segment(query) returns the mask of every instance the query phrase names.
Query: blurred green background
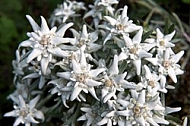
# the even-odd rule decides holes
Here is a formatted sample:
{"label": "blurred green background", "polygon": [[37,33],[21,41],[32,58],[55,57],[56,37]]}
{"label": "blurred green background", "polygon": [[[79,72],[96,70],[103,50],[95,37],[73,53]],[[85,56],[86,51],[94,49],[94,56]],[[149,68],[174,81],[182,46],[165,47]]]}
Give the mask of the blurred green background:
{"label": "blurred green background", "polygon": [[[12,125],[14,121],[14,118],[3,118],[3,114],[8,111],[12,110],[12,102],[6,99],[7,95],[8,95],[14,91],[14,86],[12,83],[13,78],[12,69],[12,60],[15,59],[15,51],[19,43],[26,39],[27,39],[26,32],[32,30],[30,25],[27,20],[25,16],[27,14],[31,15],[39,24],[40,22],[40,15],[43,15],[47,20],[50,16],[50,15],[57,6],[57,4],[61,4],[63,0],[0,0],[0,77],[0,126],[4,126],[6,123],[6,126]],[[187,64],[184,66],[185,74],[180,77],[180,81],[177,86],[177,90],[169,92],[166,97],[166,104],[170,106],[180,106],[183,108],[177,115],[180,119],[184,116],[189,115],[190,117],[190,80],[189,82],[190,73],[189,55],[185,55],[187,56],[182,60],[185,60]],[[170,22],[174,21],[174,26],[177,20],[173,18],[170,14],[174,11],[180,19],[182,23],[184,23],[183,27],[185,27],[185,31],[190,38],[190,31],[189,27],[190,23],[190,0],[155,0],[154,2],[158,5],[163,13],[157,15],[165,19],[171,17]],[[132,19],[136,20],[136,19],[142,22],[146,25],[147,18],[151,10],[146,4],[145,0],[121,0],[120,6],[126,4],[130,7],[129,12]],[[92,3],[92,0],[84,0],[85,4]],[[189,45],[189,41],[184,38],[184,41]],[[170,16],[166,17],[168,13]],[[183,32],[181,36],[183,39]]]}

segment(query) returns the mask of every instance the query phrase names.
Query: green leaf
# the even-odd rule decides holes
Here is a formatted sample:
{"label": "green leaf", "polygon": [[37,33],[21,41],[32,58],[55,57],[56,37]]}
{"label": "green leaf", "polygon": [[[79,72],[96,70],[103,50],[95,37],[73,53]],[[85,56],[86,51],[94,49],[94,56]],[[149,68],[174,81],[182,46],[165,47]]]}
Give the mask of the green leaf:
{"label": "green leaf", "polygon": [[143,34],[142,38],[142,42],[152,34],[153,30],[151,30]]}

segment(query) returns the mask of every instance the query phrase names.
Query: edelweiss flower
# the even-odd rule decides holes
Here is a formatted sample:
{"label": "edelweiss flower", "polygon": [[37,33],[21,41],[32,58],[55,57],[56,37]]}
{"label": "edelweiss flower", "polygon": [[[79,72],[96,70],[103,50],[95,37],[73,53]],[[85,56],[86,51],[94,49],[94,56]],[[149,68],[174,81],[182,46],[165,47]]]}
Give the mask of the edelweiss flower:
{"label": "edelweiss flower", "polygon": [[106,104],[102,105],[99,104],[102,104],[98,101],[96,101],[95,104],[91,105],[85,104],[85,105],[81,107],[81,111],[85,112],[85,114],[84,114],[77,119],[77,121],[85,121],[85,123],[84,123],[86,126],[97,125],[97,121],[98,123],[102,118],[101,119],[101,114],[109,108],[105,107],[107,106]]}
{"label": "edelweiss flower", "polygon": [[42,74],[46,75],[47,70],[46,72],[49,63],[52,59],[53,56],[64,57],[65,57],[69,56],[67,52],[63,51],[59,46],[60,44],[67,43],[70,41],[70,38],[62,38],[64,35],[66,30],[74,24],[72,23],[70,23],[65,25],[56,32],[57,27],[54,27],[50,30],[45,19],[41,15],[41,22],[42,20],[41,27],[39,27],[37,23],[33,20],[31,16],[27,15],[26,16],[33,28],[34,32],[27,33],[28,37],[30,37],[28,40],[24,41],[19,45],[19,49],[22,47],[30,47],[28,48],[32,50],[29,50],[28,54],[29,54],[26,60],[27,62],[28,63],[34,59],[37,58],[41,65],[41,68]]}
{"label": "edelweiss flower", "polygon": [[104,9],[106,12],[104,5],[103,7],[98,5],[99,1],[100,0],[95,0],[93,5],[89,5],[90,10],[86,13],[85,14],[83,18],[85,19],[89,17],[92,17],[93,18],[93,22],[92,24],[96,29],[99,25],[99,22],[102,20],[103,14]]}
{"label": "edelweiss flower", "polygon": [[86,7],[85,7],[83,2],[81,2],[66,0],[66,1],[59,5],[58,6],[54,11],[50,18],[51,26],[54,26],[56,23],[61,24],[65,23],[66,22],[71,21],[68,19],[71,19],[73,17],[80,16],[80,14],[76,12],[82,10],[86,10]]}
{"label": "edelweiss flower", "polygon": [[[85,51],[89,53],[94,52],[101,48],[102,46],[98,44],[95,43],[98,38],[98,35],[96,31],[91,33],[88,33],[87,28],[87,26],[85,25],[83,25],[82,32],[80,33],[75,30],[76,29],[71,29],[72,32],[75,38],[76,38],[75,41],[72,41],[71,44],[77,47],[78,50],[81,46],[85,45],[86,46],[86,50]],[[70,47],[73,48],[73,47],[74,46]]]}
{"label": "edelweiss flower", "polygon": [[21,123],[26,125],[24,126],[30,126],[31,122],[32,123],[38,124],[40,122],[35,119],[39,119],[43,121],[44,121],[44,117],[43,113],[35,108],[36,105],[40,97],[38,96],[40,95],[37,96],[28,103],[30,104],[26,104],[23,98],[19,94],[18,99],[18,101],[13,101],[18,105],[14,105],[14,110],[10,112],[5,113],[4,116],[7,117],[9,116],[16,117],[16,119],[13,125],[13,126],[17,126]]}
{"label": "edelweiss flower", "polygon": [[130,18],[127,16],[127,12],[128,6],[125,5],[123,10],[121,14],[122,15],[119,15],[116,19],[112,17],[108,16],[104,16],[106,20],[110,23],[111,26],[106,26],[106,30],[107,29],[111,32],[110,34],[114,33],[115,34],[121,34],[130,35],[128,34],[134,31],[136,31],[143,28],[140,26],[135,25],[137,24],[132,23],[133,21],[128,19]]}
{"label": "edelweiss flower", "polygon": [[25,54],[25,50],[23,51],[21,55],[20,54],[20,53],[17,49],[16,52],[16,59],[12,61],[12,65],[14,70],[13,69],[14,77],[13,82],[16,83],[16,81],[18,78],[18,76],[20,76],[24,75],[24,70],[23,69],[28,66],[28,65],[25,60],[22,60],[21,62],[21,56]]}
{"label": "edelweiss flower", "polygon": [[107,10],[112,14],[110,15],[113,15],[113,11],[116,10],[111,6],[114,4],[118,4],[119,3],[118,0],[100,0],[100,2],[98,2],[99,7],[101,5],[105,6]]}
{"label": "edelweiss flower", "polygon": [[29,93],[29,89],[26,83],[22,83],[19,82],[15,83],[15,86],[16,88],[14,92],[8,96],[8,98],[15,97],[19,96],[20,95],[25,99],[28,97]]}
{"label": "edelweiss flower", "polygon": [[78,62],[74,59],[72,59],[72,71],[62,72],[58,72],[57,75],[58,76],[66,79],[69,80],[68,84],[66,85],[72,85],[74,88],[70,98],[71,102],[72,101],[77,98],[78,99],[79,99],[78,97],[81,91],[84,91],[86,93],[90,92],[92,96],[98,100],[99,100],[97,96],[96,97],[96,92],[94,88],[102,84],[101,82],[96,80],[98,75],[106,69],[101,68],[93,69],[92,71],[91,66],[91,65],[86,62],[86,58],[84,53],[84,49],[81,48],[80,51],[81,49],[80,57],[80,61]]}
{"label": "edelweiss flower", "polygon": [[[148,125],[159,126],[158,123],[165,124],[169,124],[169,122],[168,121],[164,119],[163,115],[164,115],[163,111],[166,109],[160,105],[159,104],[159,97],[157,96],[153,97],[152,99],[146,100],[146,92],[147,91],[143,90],[139,93],[138,94],[135,90],[131,90],[131,98],[129,99],[118,99],[117,101],[122,107],[118,108],[121,109],[117,111],[116,114],[122,116],[126,117],[126,124],[124,125],[130,125],[130,126],[134,125],[138,125],[143,126]],[[156,111],[159,111],[157,112],[161,114],[159,115],[155,115]]]}
{"label": "edelweiss flower", "polygon": [[132,60],[133,63],[136,69],[137,76],[138,75],[140,75],[141,69],[141,58],[150,57],[152,57],[152,54],[148,53],[147,51],[142,48],[141,43],[140,43],[142,38],[140,37],[142,37],[143,29],[140,29],[137,33],[133,38],[134,39],[130,39],[128,36],[124,35],[123,36],[123,37],[125,41],[125,47],[121,48],[122,50],[122,51],[119,56],[119,60],[129,59]]}
{"label": "edelweiss flower", "polygon": [[184,74],[182,73],[184,72],[180,69],[180,65],[178,64],[177,63],[183,55],[184,53],[184,51],[180,51],[179,53],[175,54],[171,54],[170,49],[166,49],[163,53],[159,53],[157,57],[155,58],[146,58],[146,60],[147,60],[153,64],[154,65],[159,66],[159,72],[163,75],[169,75],[171,79],[172,79],[174,83],[177,83],[177,79],[176,75]]}
{"label": "edelweiss flower", "polygon": [[72,8],[73,5],[71,1],[66,1],[68,2],[68,6],[66,2],[62,2],[64,3],[60,5],[59,8],[56,9],[54,13],[55,13],[55,16],[60,17],[62,19],[62,23],[66,22],[66,21],[69,17],[74,15],[75,13],[75,12]]}
{"label": "edelweiss flower", "polygon": [[[44,75],[42,73],[41,66],[40,68],[39,62],[33,61],[30,62],[31,65],[33,65],[28,67],[28,72],[30,72],[30,73],[22,78],[22,80],[28,79],[32,79],[39,78],[39,83],[38,86],[40,90],[44,85],[47,80],[47,77]],[[48,68],[47,67],[46,73],[50,74],[48,73],[50,73],[50,69]]]}
{"label": "edelweiss flower", "polygon": [[68,101],[71,95],[73,90],[73,86],[67,86],[67,80],[64,79],[64,78],[60,78],[58,79],[52,80],[47,84],[53,84],[54,86],[55,87],[51,89],[51,94],[56,94],[57,92],[58,96],[61,96],[63,104],[65,107],[69,108],[69,106],[67,104],[67,99]]}
{"label": "edelweiss flower", "polygon": [[149,43],[148,44],[147,46],[149,46],[149,48],[152,47],[156,47],[158,51],[163,51],[167,49],[168,48],[174,47],[176,45],[172,43],[171,40],[175,34],[175,31],[172,32],[172,33],[165,35],[160,31],[161,30],[157,28],[156,31],[156,36],[155,40],[154,38],[148,38],[144,41]]}
{"label": "edelweiss flower", "polygon": [[102,98],[104,103],[111,99],[111,98],[116,99],[117,99],[116,93],[117,95],[116,91],[122,91],[122,92],[127,88],[136,88],[136,87],[135,83],[133,86],[133,84],[126,81],[125,78],[127,74],[126,72],[122,74],[119,74],[118,61],[118,56],[116,55],[114,55],[114,57],[112,65],[108,70],[109,71],[105,72],[104,79],[102,80],[104,83],[103,88],[101,90],[102,94]]}
{"label": "edelweiss flower", "polygon": [[141,80],[140,84],[146,86],[144,87],[148,89],[146,90],[151,90],[149,89],[156,91],[154,92],[160,91],[166,93],[167,93],[167,91],[163,85],[166,85],[161,83],[163,82],[160,81],[160,79],[159,75],[156,74],[156,72],[151,73],[150,68],[146,65],[144,65],[145,70],[144,77],[142,75],[142,82]]}

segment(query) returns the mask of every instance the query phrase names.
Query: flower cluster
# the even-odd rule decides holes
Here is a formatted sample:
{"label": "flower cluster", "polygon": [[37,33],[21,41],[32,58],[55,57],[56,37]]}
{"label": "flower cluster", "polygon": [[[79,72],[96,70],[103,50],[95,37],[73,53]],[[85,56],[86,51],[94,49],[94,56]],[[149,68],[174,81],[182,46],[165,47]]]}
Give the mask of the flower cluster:
{"label": "flower cluster", "polygon": [[[161,32],[162,28],[150,29],[154,32],[148,32],[139,24],[133,22],[128,16],[128,5],[118,9],[114,8],[120,2],[117,0],[95,0],[94,4],[90,5],[88,10],[83,2],[69,1],[64,2],[55,9],[51,16],[50,23],[53,28],[49,28],[47,21],[41,15],[41,26],[36,23],[30,15],[25,15],[32,26],[33,32],[27,32],[28,39],[20,43],[16,52],[16,60],[13,60],[14,74],[14,84],[16,89],[8,98],[12,99],[14,103],[14,110],[5,114],[4,116],[13,116],[17,118],[13,126],[18,126],[21,122],[27,126],[33,123],[48,123],[54,118],[58,118],[63,125],[77,125],[79,124],[88,126],[93,125],[105,125],[110,126],[114,125],[125,126],[130,126],[134,125],[141,126],[147,126],[151,125],[158,126],[163,124],[167,125],[171,122],[165,118],[170,113],[180,111],[180,107],[173,108],[166,106],[163,102],[163,96],[167,93],[169,89],[174,89],[176,88],[168,83],[168,78],[177,84],[177,75],[184,74],[178,63],[183,55],[184,51],[177,52],[172,48],[176,45],[171,41],[174,39],[175,31],[168,34]],[[83,14],[78,13],[83,10]],[[24,103],[29,101],[29,104]]]}

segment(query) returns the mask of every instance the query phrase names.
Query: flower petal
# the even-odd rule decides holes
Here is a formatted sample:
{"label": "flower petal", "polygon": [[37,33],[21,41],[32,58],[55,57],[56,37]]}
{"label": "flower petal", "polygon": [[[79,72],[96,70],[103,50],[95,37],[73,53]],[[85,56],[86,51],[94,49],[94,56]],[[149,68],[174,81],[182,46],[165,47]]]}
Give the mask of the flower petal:
{"label": "flower petal", "polygon": [[47,75],[47,71],[48,67],[47,69],[49,62],[49,58],[47,57],[43,57],[40,62],[42,74],[45,75]]}
{"label": "flower petal", "polygon": [[83,89],[79,87],[75,87],[77,88],[74,88],[70,98],[71,101],[75,100],[79,94],[82,90]]}
{"label": "flower petal", "polygon": [[157,122],[158,123],[168,125],[170,123],[168,121],[163,118],[160,117],[156,115],[154,115],[153,118],[153,120]]}
{"label": "flower petal", "polygon": [[39,25],[33,20],[33,19],[30,15],[26,15],[26,17],[30,23],[32,27],[33,31],[41,30],[40,29]]}
{"label": "flower petal", "polygon": [[141,126],[145,126],[145,118],[144,120],[143,116],[139,116],[141,117],[137,117],[136,120],[140,125]]}
{"label": "flower petal", "polygon": [[175,84],[176,82],[177,84],[177,78],[175,74],[175,72],[173,68],[169,68],[168,70],[168,74]]}
{"label": "flower petal", "polygon": [[156,31],[156,38],[159,39],[164,37],[163,33],[161,32],[159,28],[157,28]]}
{"label": "flower petal", "polygon": [[171,60],[175,63],[177,63],[183,55],[184,53],[184,51],[180,51],[180,52],[176,54],[171,56]]}
{"label": "flower petal", "polygon": [[19,95],[19,103],[20,107],[21,107],[25,108],[26,106],[25,102],[21,95]]}
{"label": "flower petal", "polygon": [[77,60],[72,59],[72,64],[74,73],[82,73],[82,71],[80,67],[80,64],[75,61]]}
{"label": "flower petal", "polygon": [[165,39],[168,41],[170,41],[173,37],[175,35],[175,31],[173,31],[173,32],[169,34],[164,36],[164,40]]}
{"label": "flower petal", "polygon": [[63,37],[67,29],[73,25],[73,23],[69,23],[65,25],[59,29],[56,33],[58,36]]}
{"label": "flower petal", "polygon": [[31,47],[33,45],[33,41],[29,40],[26,40],[20,43],[18,48],[23,47]]}
{"label": "flower petal", "polygon": [[36,97],[31,100],[30,99],[29,105],[32,110],[36,105],[40,98],[40,95],[37,95]]}
{"label": "flower petal", "polygon": [[88,90],[93,97],[97,100],[99,101],[99,99],[96,94],[95,89],[93,87],[89,87]]}
{"label": "flower petal", "polygon": [[39,49],[33,49],[32,51],[27,58],[27,63],[31,62],[32,60],[42,54],[42,51]]}
{"label": "flower petal", "polygon": [[3,115],[5,117],[10,117],[8,116],[14,117],[18,116],[16,115],[16,111],[14,110],[9,112],[8,112]]}
{"label": "flower petal", "polygon": [[112,26],[116,26],[115,25],[117,22],[117,20],[109,16],[104,16],[104,17],[108,22],[109,20],[109,22]]}
{"label": "flower petal", "polygon": [[172,112],[177,112],[181,110],[181,107],[176,107],[174,108],[170,107],[166,107],[165,112],[167,114],[174,113]]}
{"label": "flower petal", "polygon": [[145,90],[142,90],[139,97],[138,98],[137,102],[141,105],[143,105],[145,102]]}
{"label": "flower petal", "polygon": [[152,118],[146,117],[146,121],[148,121],[151,125],[155,126],[159,126]]}
{"label": "flower petal", "polygon": [[109,71],[110,76],[117,75],[119,73],[118,64],[118,56],[116,55],[114,55],[114,57],[112,65],[109,69],[108,71]]}
{"label": "flower petal", "polygon": [[49,52],[56,56],[61,57],[66,57],[70,56],[69,53],[68,53],[65,51],[61,50],[61,48],[57,47],[54,48],[50,49],[52,50],[48,49]]}
{"label": "flower petal", "polygon": [[57,76],[60,77],[64,78],[68,80],[70,80],[71,76],[71,72],[57,72]]}
{"label": "flower petal", "polygon": [[92,87],[101,85],[102,83],[94,80],[92,79],[86,79],[85,81],[87,82],[85,84]]}
{"label": "flower petal", "polygon": [[41,32],[44,33],[48,33],[50,30],[44,17],[42,15],[41,18]]}
{"label": "flower petal", "polygon": [[132,38],[133,42],[138,43],[140,43],[142,38],[143,29],[140,29],[137,33],[133,38],[133,40]]}
{"label": "flower petal", "polygon": [[137,76],[138,75],[140,75],[141,71],[141,60],[134,60],[133,63],[136,69]]}
{"label": "flower petal", "polygon": [[41,119],[42,121],[42,123],[45,119],[44,114],[40,111],[36,111],[34,114],[34,115],[37,119]]}

